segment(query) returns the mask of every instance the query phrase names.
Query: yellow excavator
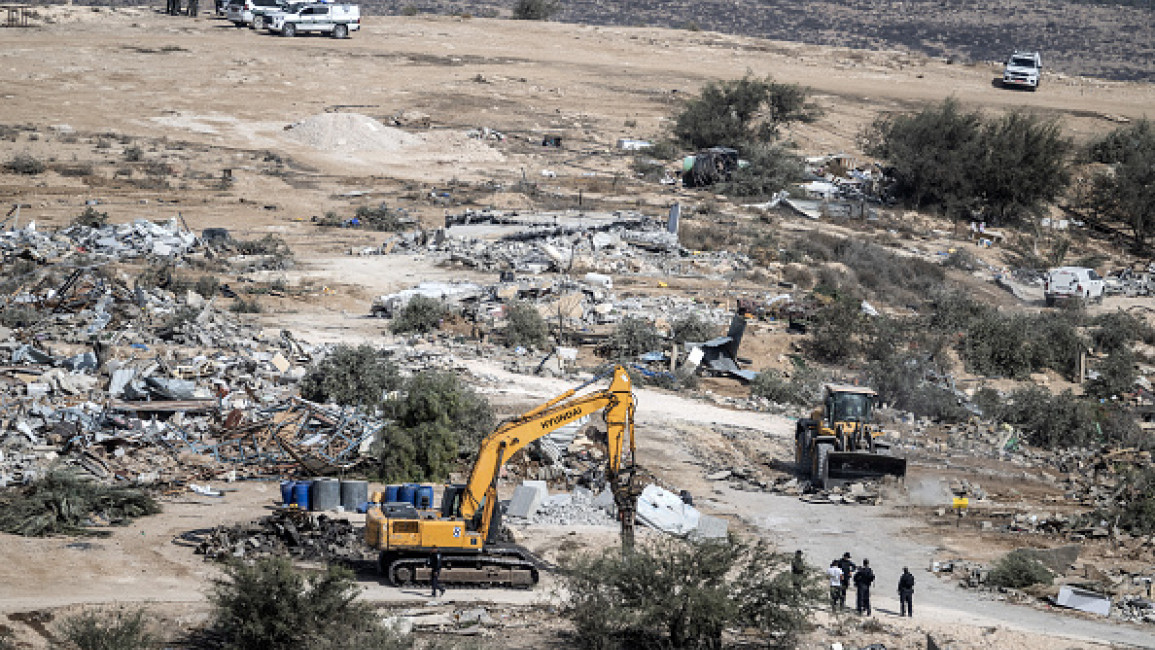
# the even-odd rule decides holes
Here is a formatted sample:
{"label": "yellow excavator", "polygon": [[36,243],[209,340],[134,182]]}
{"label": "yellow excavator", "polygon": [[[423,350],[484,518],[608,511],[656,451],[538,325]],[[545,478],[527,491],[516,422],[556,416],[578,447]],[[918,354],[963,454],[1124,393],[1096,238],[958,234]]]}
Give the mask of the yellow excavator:
{"label": "yellow excavator", "polygon": [[[612,492],[622,526],[622,544],[627,549],[632,547],[637,498],[643,486],[638,485],[639,472],[635,463],[634,416],[636,405],[629,374],[619,365],[609,373],[603,374],[503,423],[484,439],[465,485],[445,485],[440,508],[427,510],[386,505],[370,507],[365,526],[365,542],[379,551],[378,568],[381,575],[397,586],[430,580],[426,562],[434,549],[442,554],[441,583],[532,587],[537,581],[539,563],[519,546],[501,544],[497,539],[501,526],[496,483],[502,466],[520,449],[557,429],[601,410],[608,431],[606,482]],[[578,393],[608,376],[613,376],[608,388],[584,394]]]}
{"label": "yellow excavator", "polygon": [[823,405],[815,409],[809,418],[799,418],[796,427],[795,462],[802,473],[808,475],[813,486],[823,489],[851,481],[876,479],[885,476],[905,477],[906,472],[906,459],[892,455],[890,445],[884,438],[885,432],[872,423],[873,410],[878,400],[877,392],[869,388],[843,384],[826,384],[824,388]]}

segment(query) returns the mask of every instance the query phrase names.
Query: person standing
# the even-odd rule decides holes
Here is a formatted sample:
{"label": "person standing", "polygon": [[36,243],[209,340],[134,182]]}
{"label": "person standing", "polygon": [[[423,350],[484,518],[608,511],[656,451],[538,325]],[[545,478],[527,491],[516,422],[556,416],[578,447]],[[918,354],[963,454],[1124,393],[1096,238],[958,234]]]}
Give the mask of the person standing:
{"label": "person standing", "polygon": [[840,603],[844,603],[843,572],[837,560],[831,562],[830,566],[826,571],[829,582],[832,612],[837,611],[840,607]]}
{"label": "person standing", "polygon": [[427,563],[430,568],[430,573],[432,589],[431,597],[437,598],[439,590],[442,596],[446,590],[440,585],[440,574],[442,567],[442,556],[438,548],[435,545],[432,549],[432,553],[429,557]]}
{"label": "person standing", "polygon": [[869,565],[869,559],[863,559],[862,565],[857,571],[854,576],[853,581],[856,588],[856,609],[859,615],[865,614],[869,617],[872,613],[870,601],[870,589],[875,579],[875,575]]}
{"label": "person standing", "polygon": [[912,608],[912,603],[915,580],[907,567],[904,567],[898,583],[898,592],[900,599],[900,616],[904,615],[913,617]]}
{"label": "person standing", "polygon": [[846,597],[852,578],[855,573],[857,568],[853,562],[849,552],[845,552],[840,560],[838,560],[838,565],[843,572],[841,602],[841,607],[845,609],[846,603]]}
{"label": "person standing", "polygon": [[791,576],[794,587],[796,591],[801,591],[805,580],[806,566],[802,550],[797,550],[791,562]]}

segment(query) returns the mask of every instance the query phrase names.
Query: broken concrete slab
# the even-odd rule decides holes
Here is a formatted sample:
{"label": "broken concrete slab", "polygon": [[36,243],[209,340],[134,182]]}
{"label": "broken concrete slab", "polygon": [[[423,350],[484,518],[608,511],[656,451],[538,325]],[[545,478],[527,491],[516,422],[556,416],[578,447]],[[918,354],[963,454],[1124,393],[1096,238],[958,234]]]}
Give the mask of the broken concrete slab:
{"label": "broken concrete slab", "polygon": [[528,519],[534,515],[548,496],[548,489],[544,481],[526,481],[515,489],[506,512],[507,516]]}
{"label": "broken concrete slab", "polygon": [[637,520],[661,531],[680,536],[686,535],[698,527],[700,515],[694,507],[687,504],[677,495],[656,485],[651,484],[644,489],[637,502]]}
{"label": "broken concrete slab", "polygon": [[1111,599],[1102,594],[1068,585],[1064,585],[1060,587],[1058,596],[1055,601],[1057,605],[1070,608],[1089,613],[1097,614],[1105,617],[1110,616],[1111,604]]}

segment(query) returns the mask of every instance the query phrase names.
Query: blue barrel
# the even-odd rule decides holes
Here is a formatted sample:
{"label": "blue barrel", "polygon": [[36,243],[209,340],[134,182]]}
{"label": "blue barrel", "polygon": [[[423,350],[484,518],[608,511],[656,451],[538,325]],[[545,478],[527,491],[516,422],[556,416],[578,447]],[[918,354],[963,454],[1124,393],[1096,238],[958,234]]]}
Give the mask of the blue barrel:
{"label": "blue barrel", "polygon": [[385,491],[384,503],[393,503],[398,502],[400,486],[398,485],[387,485]]}
{"label": "blue barrel", "polygon": [[309,497],[312,484],[312,481],[298,481],[294,484],[293,491],[293,502],[300,510],[308,510],[310,503]]}
{"label": "blue barrel", "polygon": [[417,488],[415,505],[417,509],[432,509],[434,501],[434,489],[432,485],[421,485]]}
{"label": "blue barrel", "polygon": [[398,502],[403,502],[411,504],[415,504],[416,500],[417,484],[405,484],[400,487],[398,495]]}
{"label": "blue barrel", "polygon": [[280,485],[283,506],[287,508],[289,507],[293,500],[293,489],[296,482],[289,480],[281,480]]}

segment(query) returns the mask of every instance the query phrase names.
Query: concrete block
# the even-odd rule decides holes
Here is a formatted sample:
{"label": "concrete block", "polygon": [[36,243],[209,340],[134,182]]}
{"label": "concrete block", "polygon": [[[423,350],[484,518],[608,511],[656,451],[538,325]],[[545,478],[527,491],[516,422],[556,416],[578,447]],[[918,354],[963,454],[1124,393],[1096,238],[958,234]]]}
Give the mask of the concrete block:
{"label": "concrete block", "polygon": [[548,489],[544,481],[525,481],[522,485],[517,487],[512,497],[506,514],[510,517],[529,518],[534,515],[548,496]]}

